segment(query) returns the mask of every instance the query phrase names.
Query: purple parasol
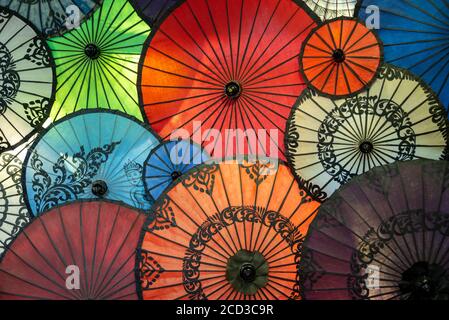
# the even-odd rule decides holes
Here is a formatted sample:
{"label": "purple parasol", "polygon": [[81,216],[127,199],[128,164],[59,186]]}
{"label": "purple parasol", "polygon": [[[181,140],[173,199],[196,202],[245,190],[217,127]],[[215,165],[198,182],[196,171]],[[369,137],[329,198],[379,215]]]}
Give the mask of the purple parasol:
{"label": "purple parasol", "polygon": [[336,192],[322,207],[310,230],[304,245],[300,265],[302,294],[305,299],[411,299],[417,300],[449,299],[449,163],[444,161],[416,160],[375,168],[356,178]]}

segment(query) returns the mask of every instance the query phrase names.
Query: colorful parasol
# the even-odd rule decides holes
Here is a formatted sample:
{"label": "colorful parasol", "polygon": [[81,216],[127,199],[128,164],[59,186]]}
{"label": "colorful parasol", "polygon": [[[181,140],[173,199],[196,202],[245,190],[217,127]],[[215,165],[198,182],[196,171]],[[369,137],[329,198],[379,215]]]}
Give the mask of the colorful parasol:
{"label": "colorful parasol", "polygon": [[59,119],[65,115],[84,109],[101,108],[118,110],[129,114],[141,120],[142,116],[139,108],[136,84],[138,65],[144,42],[151,30],[141,19],[127,0],[104,0],[102,6],[86,21],[77,28],[59,37],[49,39],[48,43],[55,59],[58,84],[55,103],[50,115],[52,119]]}
{"label": "colorful parasol", "polygon": [[222,157],[245,153],[284,158],[283,134],[287,117],[295,100],[306,86],[299,72],[299,58],[301,44],[312,28],[316,26],[313,14],[292,0],[279,1],[273,0],[226,1],[222,0],[187,0],[172,11],[147,41],[141,61],[140,76],[141,103],[149,123],[164,140],[168,139],[174,130],[181,128],[187,130],[197,143],[201,143],[212,157]]}
{"label": "colorful parasol", "polygon": [[357,0],[304,0],[304,3],[308,5],[322,20],[327,20],[343,16],[348,17],[353,17],[356,4],[357,4]]}
{"label": "colorful parasol", "polygon": [[306,299],[369,299],[432,300],[449,299],[449,240],[448,235],[449,209],[449,167],[447,161],[415,160],[376,168],[354,179],[336,193],[322,206],[307,235],[302,252],[300,267],[302,293]]}
{"label": "colorful parasol", "polygon": [[43,125],[49,114],[53,103],[55,87],[54,63],[50,51],[40,33],[26,21],[9,10],[0,7],[0,152],[13,149],[28,139]]}
{"label": "colorful parasol", "polygon": [[54,208],[33,220],[13,242],[0,264],[0,299],[91,300],[122,299],[137,300],[134,269],[135,249],[138,241],[139,231],[145,220],[145,215],[122,205],[104,201],[80,201],[61,207]]}
{"label": "colorful parasol", "polygon": [[381,63],[382,57],[381,53],[382,49],[381,45],[374,33],[357,20],[348,18],[341,18],[331,20],[322,25],[315,28],[305,41],[300,58],[301,70],[310,86],[325,95],[342,97],[355,94],[363,90],[374,80]]}
{"label": "colorful parasol", "polygon": [[101,4],[103,0],[16,0],[0,0],[0,6],[9,8],[23,16],[29,21],[46,36],[50,36],[63,33],[71,29],[75,28]]}
{"label": "colorful parasol", "polygon": [[281,163],[275,168],[271,162],[253,162],[228,160],[219,164],[203,164],[188,172],[156,202],[144,227],[140,249],[140,257],[137,262],[140,273],[140,284],[138,289],[144,299],[212,299],[299,299],[297,264],[299,257],[297,251],[319,205],[308,196],[298,186],[288,167]]}
{"label": "colorful parasol", "polygon": [[432,159],[443,159],[448,157],[449,128],[445,110],[432,90],[418,78],[405,70],[385,64],[380,71],[370,88],[351,98],[333,100],[319,95],[311,90],[306,91],[299,99],[288,122],[286,140],[288,147],[288,158],[301,184],[313,194],[317,199],[324,200],[342,185],[348,182],[351,178],[377,166],[399,161],[427,158]]}
{"label": "colorful parasol", "polygon": [[142,179],[143,169],[143,163],[151,151],[159,142],[151,130],[132,118],[118,112],[89,110],[79,112],[54,123],[42,133],[32,146],[26,157],[23,184],[25,188],[27,205],[35,216],[55,206],[78,199],[97,199],[102,198],[122,201],[139,209],[148,210],[151,205],[151,201],[145,192]]}
{"label": "colorful parasol", "polygon": [[171,9],[177,6],[182,0],[129,0],[146,22],[152,27],[158,25],[165,17],[169,13]]}
{"label": "colorful parasol", "polygon": [[13,150],[1,153],[0,156],[0,258],[11,242],[19,233],[23,227],[27,225],[32,218],[25,204],[23,189],[21,182],[22,177],[23,161],[26,155],[28,149],[33,140],[32,139]]}
{"label": "colorful parasol", "polygon": [[[448,4],[446,0],[442,1],[400,0],[396,1],[380,0],[359,0],[357,14],[361,19],[366,20],[370,23],[379,20],[379,27],[376,31],[385,45],[385,61],[410,70],[425,80],[439,96],[445,107],[449,107],[449,44],[448,40],[449,28]],[[368,9],[373,8],[378,8],[378,17],[373,16],[373,11]]]}
{"label": "colorful parasol", "polygon": [[182,140],[178,141],[168,141],[161,144],[152,150],[144,165],[144,182],[147,194],[151,195],[153,199],[158,199],[161,194],[175,181],[182,175],[194,167],[209,160],[209,155],[198,145],[188,140]]}

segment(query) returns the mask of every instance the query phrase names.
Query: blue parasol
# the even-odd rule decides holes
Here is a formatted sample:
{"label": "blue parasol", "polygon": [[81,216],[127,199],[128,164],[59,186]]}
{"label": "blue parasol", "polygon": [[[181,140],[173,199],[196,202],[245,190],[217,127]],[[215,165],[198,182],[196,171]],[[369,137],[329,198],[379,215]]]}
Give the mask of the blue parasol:
{"label": "blue parasol", "polygon": [[148,194],[156,199],[180,176],[194,167],[209,160],[209,155],[198,145],[188,140],[182,140],[178,141],[167,141],[155,148],[151,153],[145,163],[144,183]]}
{"label": "blue parasol", "polygon": [[125,114],[103,110],[104,111],[86,111],[75,113],[53,124],[43,132],[30,149],[25,161],[26,165],[23,184],[26,191],[26,202],[33,214],[37,215],[55,206],[78,199],[96,199],[101,198],[120,201],[143,210],[149,209],[152,203],[146,196],[142,179],[143,164],[149,153],[160,142],[151,130]]}
{"label": "blue parasol", "polygon": [[377,18],[375,11],[379,11],[378,17],[380,22],[377,31],[384,44],[385,63],[386,62],[405,68],[416,74],[426,81],[439,96],[443,104],[448,108],[449,104],[449,16],[448,12],[449,3],[445,1],[399,0],[395,1],[387,0],[360,0],[357,11],[358,16],[369,24],[373,24]]}

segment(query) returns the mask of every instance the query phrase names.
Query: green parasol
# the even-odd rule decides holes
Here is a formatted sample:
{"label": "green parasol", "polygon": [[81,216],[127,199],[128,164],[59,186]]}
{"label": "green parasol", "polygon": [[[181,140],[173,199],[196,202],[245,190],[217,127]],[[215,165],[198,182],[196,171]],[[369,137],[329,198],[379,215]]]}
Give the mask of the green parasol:
{"label": "green parasol", "polygon": [[48,44],[52,51],[56,63],[57,83],[56,100],[51,112],[50,117],[55,120],[81,109],[101,108],[116,109],[142,120],[141,114],[138,104],[138,97],[136,85],[138,64],[143,45],[149,34],[150,28],[139,16],[127,0],[105,0],[100,8],[87,20],[78,27],[60,37],[48,39]]}

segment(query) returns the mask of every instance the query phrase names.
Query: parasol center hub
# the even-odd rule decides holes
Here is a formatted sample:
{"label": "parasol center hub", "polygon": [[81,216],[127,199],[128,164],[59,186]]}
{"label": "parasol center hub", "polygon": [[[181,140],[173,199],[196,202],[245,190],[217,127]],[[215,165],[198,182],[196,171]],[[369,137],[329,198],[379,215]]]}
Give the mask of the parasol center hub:
{"label": "parasol center hub", "polygon": [[332,56],[333,60],[337,63],[343,63],[345,61],[346,57],[346,56],[343,50],[341,49],[337,49],[333,51]]}
{"label": "parasol center hub", "polygon": [[432,299],[439,294],[439,286],[443,287],[443,279],[446,272],[441,266],[434,264],[430,264],[424,261],[421,261],[414,264],[408,269],[402,273],[401,281],[399,285],[401,292],[411,294],[411,299],[422,300]]}
{"label": "parasol center hub", "polygon": [[369,154],[369,153],[373,152],[374,148],[374,146],[372,142],[370,141],[363,141],[359,146],[360,151],[365,154]]}
{"label": "parasol center hub", "polygon": [[246,263],[241,266],[239,275],[242,280],[248,283],[250,283],[254,281],[256,277],[256,267],[253,265],[249,263]]}
{"label": "parasol center hub", "polygon": [[105,196],[108,191],[108,187],[105,181],[101,180],[97,180],[92,183],[92,192],[95,196],[100,197],[101,197]]}
{"label": "parasol center hub", "polygon": [[230,98],[236,98],[240,96],[242,91],[241,85],[237,82],[236,81],[232,81],[225,85],[225,94]]}
{"label": "parasol center hub", "polygon": [[93,60],[95,60],[99,58],[101,53],[101,51],[99,47],[95,44],[93,43],[91,43],[86,45],[84,51],[87,57],[88,57]]}
{"label": "parasol center hub", "polygon": [[173,181],[177,180],[182,174],[180,171],[175,171],[171,173],[171,177]]}
{"label": "parasol center hub", "polygon": [[226,270],[226,278],[235,290],[246,295],[255,295],[259,289],[263,288],[268,282],[268,275],[269,269],[268,262],[260,252],[241,249],[228,259],[228,262]]}

